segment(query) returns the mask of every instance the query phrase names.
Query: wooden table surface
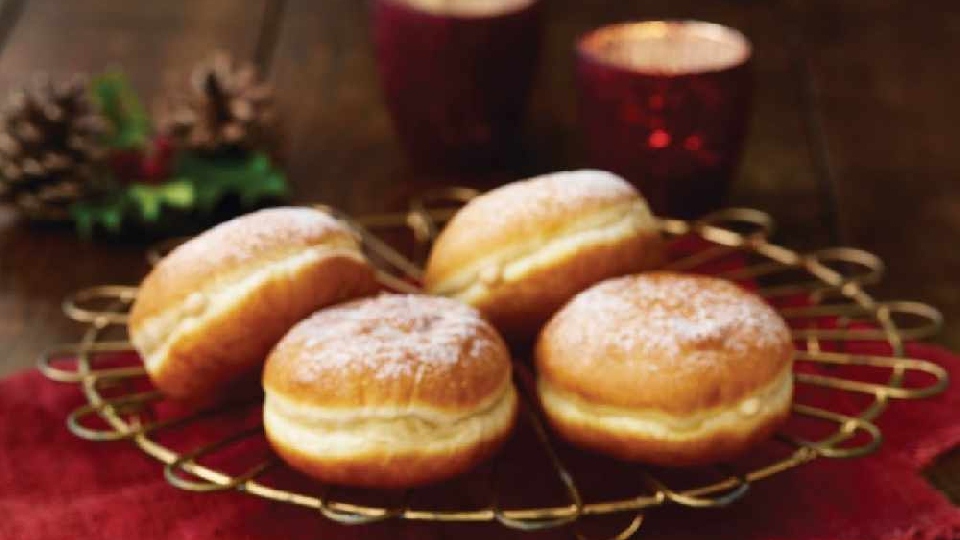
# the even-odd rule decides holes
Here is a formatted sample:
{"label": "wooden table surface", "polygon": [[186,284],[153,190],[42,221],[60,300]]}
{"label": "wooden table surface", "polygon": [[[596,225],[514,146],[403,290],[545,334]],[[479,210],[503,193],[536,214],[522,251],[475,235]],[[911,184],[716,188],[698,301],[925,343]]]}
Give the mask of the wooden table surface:
{"label": "wooden table surface", "polygon": [[[579,166],[573,91],[572,44],[576,35],[603,23],[642,18],[694,18],[737,26],[755,43],[757,99],[744,163],[730,203],[765,209],[779,221],[778,241],[802,249],[847,243],[873,251],[888,263],[888,278],[875,290],[881,298],[922,300],[940,307],[948,318],[941,342],[960,349],[960,152],[956,150],[960,102],[960,81],[955,62],[960,50],[960,13],[949,0],[711,0],[548,0],[548,22],[540,71],[531,106],[525,163],[509,174],[516,177]],[[356,0],[167,0],[145,3],[126,0],[0,0],[0,92],[18,87],[37,70],[59,75],[121,67],[150,105],[185,82],[190,66],[216,48],[256,62],[275,86],[285,139],[283,151],[298,201],[322,201],[355,213],[400,208],[405,194],[417,186],[394,139],[377,83],[367,26],[367,2]],[[136,283],[146,270],[141,246],[79,242],[71,232],[24,226],[10,209],[0,209],[0,375],[30,366],[39,352],[52,343],[77,339],[77,329],[60,316],[60,301],[68,292],[97,283]]]}

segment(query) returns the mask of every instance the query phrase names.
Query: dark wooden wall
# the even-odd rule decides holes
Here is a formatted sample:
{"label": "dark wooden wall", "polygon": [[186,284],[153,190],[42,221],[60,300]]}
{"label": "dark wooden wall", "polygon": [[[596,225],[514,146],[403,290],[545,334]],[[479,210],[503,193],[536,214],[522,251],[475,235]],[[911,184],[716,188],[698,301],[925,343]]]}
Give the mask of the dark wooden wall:
{"label": "dark wooden wall", "polygon": [[[605,22],[656,17],[697,18],[740,27],[755,42],[758,73],[757,102],[744,164],[731,203],[767,209],[780,221],[779,241],[805,249],[844,242],[878,252],[889,264],[889,278],[878,288],[882,297],[923,299],[942,307],[949,319],[943,342],[960,346],[960,181],[960,163],[955,126],[960,118],[960,80],[955,65],[960,49],[960,12],[949,1],[871,0],[545,0],[549,5],[545,50],[530,114],[527,157],[515,176],[579,165],[572,83],[572,44],[576,35]],[[398,207],[404,195],[417,185],[402,158],[380,99],[367,31],[367,3],[359,0],[167,0],[147,3],[122,0],[3,0],[0,4],[0,91],[11,90],[39,70],[58,75],[121,66],[150,104],[183,83],[191,65],[216,47],[258,62],[276,86],[284,126],[286,163],[299,200],[328,201],[355,213]],[[10,210],[0,210],[0,374],[27,366],[47,343],[75,338],[75,330],[60,319],[58,304],[65,293],[86,285],[110,281],[134,283],[145,271],[139,246],[81,244],[68,232],[21,227]]]}

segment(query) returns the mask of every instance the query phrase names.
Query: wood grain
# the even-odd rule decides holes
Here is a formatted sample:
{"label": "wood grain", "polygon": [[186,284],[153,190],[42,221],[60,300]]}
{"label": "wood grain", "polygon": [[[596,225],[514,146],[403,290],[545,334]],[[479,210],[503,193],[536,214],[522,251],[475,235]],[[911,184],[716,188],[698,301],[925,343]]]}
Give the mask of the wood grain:
{"label": "wood grain", "polygon": [[[40,70],[57,77],[79,72],[93,73],[114,66],[121,68],[148,103],[154,102],[167,90],[183,86],[187,72],[197,60],[218,47],[252,58],[260,32],[263,2],[231,2],[227,0],[168,1],[145,4],[115,0],[67,2],[40,0],[26,4],[0,55],[0,93],[22,84]],[[80,243],[69,228],[37,228],[20,223],[9,208],[0,210],[0,328],[0,375],[32,365],[37,355],[51,344],[78,339],[77,328],[63,318],[59,306],[66,293],[97,283],[135,283],[146,273],[142,245]]]}
{"label": "wood grain", "polygon": [[[781,226],[776,240],[802,250],[840,241],[875,251],[889,263],[889,278],[877,289],[881,298],[924,299],[944,309],[949,326],[940,341],[960,349],[960,191],[960,154],[954,149],[960,108],[960,79],[954,67],[960,47],[960,14],[950,1],[854,0],[549,0],[540,71],[531,101],[523,159],[494,178],[500,181],[580,165],[573,77],[573,42],[579,34],[604,23],[650,18],[701,19],[739,27],[755,44],[756,100],[744,161],[729,203],[768,210]],[[0,0],[0,93],[21,85],[37,70],[59,75],[122,67],[149,104],[182,83],[193,62],[219,47],[259,63],[275,85],[283,124],[285,162],[298,200],[326,202],[356,213],[402,207],[407,194],[459,178],[425,178],[411,172],[397,144],[380,93],[368,30],[368,3],[357,0],[168,0],[143,4],[126,0]],[[141,245],[79,243],[70,230],[26,226],[8,209],[0,209],[0,375],[29,366],[50,343],[77,339],[79,329],[62,319],[59,303],[67,293],[98,282],[136,283],[146,271]],[[500,535],[499,527],[410,527],[402,528],[401,535],[435,538]],[[956,490],[956,452],[931,472],[946,489]]]}
{"label": "wood grain", "polygon": [[[588,10],[573,0],[550,1],[540,71],[531,101],[524,159],[499,177],[509,179],[583,165],[578,150],[573,70],[573,44],[577,36],[599,25],[620,20],[666,17],[703,19],[729,24],[741,29],[755,42],[758,92],[752,128],[742,172],[730,203],[761,207],[773,212],[781,223],[785,238],[799,239],[801,247],[813,247],[828,237],[804,130],[794,46],[782,29],[791,13],[782,2],[719,3],[609,0],[592,2]],[[382,104],[367,28],[367,14],[364,3],[351,0],[328,0],[322,4],[303,0],[288,2],[271,76],[276,85],[287,138],[286,155],[291,178],[300,197],[335,204],[353,212],[381,210],[402,205],[403,196],[418,188],[458,179],[419,178],[410,171],[396,143],[387,114]]]}
{"label": "wood grain", "polygon": [[632,1],[612,0],[593,2],[594,9],[586,10],[575,0],[552,2],[540,78],[532,103],[528,174],[582,165],[578,150],[573,71],[573,47],[576,37],[597,26],[617,21],[670,18],[704,20],[729,25],[741,30],[753,42],[755,51],[756,91],[754,110],[741,171],[728,204],[761,208],[773,214],[780,225],[780,238],[802,249],[821,245],[830,235],[829,225],[822,217],[826,210],[816,188],[817,184],[804,125],[793,13],[784,2],[702,2],[694,0],[660,1]]}
{"label": "wood grain", "polygon": [[879,297],[917,299],[935,304],[947,315],[947,329],[939,339],[955,349],[960,347],[960,252],[955,248],[960,242],[960,155],[956,150],[956,122],[960,115],[960,77],[951,65],[960,47],[960,14],[951,2],[915,2],[884,0],[867,4],[829,1],[797,2],[809,49],[811,66],[820,95],[821,113],[834,166],[842,241],[876,252],[888,263],[888,276],[878,290]]}
{"label": "wood grain", "polygon": [[[825,245],[839,232],[849,241],[879,252],[890,263],[891,275],[881,292],[900,297],[918,296],[943,307],[948,315],[960,314],[960,292],[953,277],[960,263],[954,250],[940,248],[956,242],[958,230],[956,185],[950,180],[960,167],[950,145],[959,79],[950,76],[946,57],[929,53],[944,45],[956,47],[956,15],[928,16],[911,2],[889,0],[861,9],[850,2],[801,3],[784,0],[763,2],[633,1],[598,0],[588,9],[574,0],[557,0],[549,5],[541,68],[530,109],[525,159],[503,177],[511,178],[580,165],[574,104],[572,44],[577,36],[596,25],[621,20],[667,17],[711,20],[741,28],[756,45],[757,97],[744,163],[730,203],[762,208],[774,214],[781,226],[780,241],[803,249]],[[238,7],[226,1],[168,2],[147,9],[115,0],[100,0],[79,6],[40,0],[27,3],[0,56],[0,90],[12,88],[38,69],[61,74],[121,65],[149,102],[180,83],[194,60],[214,48],[225,48],[270,65],[269,76],[276,86],[286,139],[284,153],[298,199],[330,202],[355,213],[399,207],[408,193],[446,179],[420,179],[409,170],[395,140],[381,97],[367,27],[367,5],[353,0],[294,0]],[[48,278],[80,256],[99,260],[104,267],[137,269],[103,271],[129,282],[139,277],[137,246],[86,246],[87,255],[78,255],[69,234],[33,231],[14,226],[12,214],[5,214],[2,233],[5,249],[0,265],[11,287],[2,289],[3,304],[18,312],[4,324],[3,338],[17,354],[8,355],[0,371],[27,365],[49,335],[38,329],[27,335],[9,328],[24,326],[22,311],[52,316],[48,326],[60,325],[55,315],[60,293],[89,282],[76,272],[66,271],[55,280]],[[830,157],[838,209],[823,192],[823,172],[817,169],[804,93],[807,83],[813,91]],[[27,266],[37,283],[27,297],[12,288],[12,274]],[[946,341],[957,345],[960,326],[952,322]],[[48,245],[36,260],[29,254],[44,237]],[[842,231],[833,230],[831,214],[839,211]],[[43,283],[55,283],[47,297],[38,292]],[[0,13],[16,12],[8,1]]]}
{"label": "wood grain", "polygon": [[156,2],[146,5],[118,0],[97,0],[86,2],[62,2],[55,0],[37,0],[28,2],[0,57],[0,88],[4,91],[21,85],[37,72],[47,72],[56,77],[75,73],[96,73],[112,67],[121,68],[148,103],[153,104],[162,93],[182,87],[191,66],[215,49],[222,48],[244,57],[254,56],[260,22],[265,8],[264,0],[244,2],[242,6],[228,0],[174,1]]}
{"label": "wood grain", "polygon": [[406,164],[393,137],[392,128],[381,98],[367,22],[368,16],[367,3],[350,0],[326,0],[320,3],[309,0],[290,0],[287,5],[270,76],[276,87],[279,113],[283,120],[286,143],[283,154],[298,199],[332,204],[353,213],[377,211],[399,206],[414,178],[406,169]]}

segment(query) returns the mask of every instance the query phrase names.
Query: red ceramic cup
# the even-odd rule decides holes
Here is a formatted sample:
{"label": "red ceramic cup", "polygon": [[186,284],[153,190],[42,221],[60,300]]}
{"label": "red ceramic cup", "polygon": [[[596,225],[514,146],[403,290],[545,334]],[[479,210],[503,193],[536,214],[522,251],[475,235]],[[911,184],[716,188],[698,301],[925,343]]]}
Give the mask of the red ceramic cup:
{"label": "red ceramic cup", "polygon": [[649,21],[605,26],[582,37],[577,43],[577,77],[580,119],[587,159],[592,166],[618,173],[634,183],[646,196],[657,214],[691,218],[721,206],[739,161],[748,120],[752,89],[751,44],[739,31],[719,25],[693,21]]}
{"label": "red ceramic cup", "polygon": [[376,53],[384,96],[400,141],[417,169],[432,172],[475,172],[503,168],[518,139],[537,60],[541,29],[541,8],[539,0],[374,0],[372,22]]}

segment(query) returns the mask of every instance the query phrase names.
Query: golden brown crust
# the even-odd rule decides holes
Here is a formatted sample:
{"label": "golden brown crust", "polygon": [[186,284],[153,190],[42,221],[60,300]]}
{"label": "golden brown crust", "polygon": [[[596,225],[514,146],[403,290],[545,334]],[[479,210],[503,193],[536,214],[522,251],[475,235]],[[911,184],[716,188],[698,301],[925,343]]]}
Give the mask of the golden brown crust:
{"label": "golden brown crust", "polygon": [[517,397],[512,385],[509,353],[501,338],[476,310],[452,299],[419,295],[385,294],[322,310],[293,328],[277,345],[266,363],[263,378],[266,397],[263,417],[268,439],[282,459],[298,470],[324,481],[346,485],[385,488],[409,487],[446,479],[468,469],[495,452],[511,431],[517,412]]}
{"label": "golden brown crust", "polygon": [[130,326],[136,328],[142,322],[181,302],[189,295],[231,275],[308,247],[327,245],[355,246],[356,242],[351,231],[328,214],[315,209],[296,207],[283,207],[262,210],[244,215],[216,226],[176,248],[159,262],[143,281],[130,314]]}
{"label": "golden brown crust", "polygon": [[371,268],[360,260],[339,256],[333,256],[301,270],[297,275],[267,281],[244,297],[239,298],[226,309],[190,330],[179,334],[161,360],[148,368],[151,379],[164,394],[175,399],[188,400],[201,399],[238,378],[259,378],[261,366],[271,349],[293,325],[316,309],[336,302],[372,292],[376,287]]}
{"label": "golden brown crust", "polygon": [[423,408],[454,413],[484,406],[501,393],[505,384],[510,384],[511,368],[509,353],[498,333],[472,308],[451,299],[418,295],[383,294],[375,298],[362,299],[318,312],[295,326],[272,351],[265,367],[263,379],[265,388],[298,403],[333,408],[378,407]]}
{"label": "golden brown crust", "polygon": [[458,212],[437,239],[426,268],[424,282],[430,293],[454,296],[477,307],[507,338],[531,338],[555,311],[577,292],[603,279],[657,267],[663,262],[663,243],[653,218],[639,193],[620,177],[601,171],[576,171],[550,174],[506,185],[474,199]]}
{"label": "golden brown crust", "polygon": [[353,455],[349,457],[327,457],[308,454],[272,432],[270,423],[265,423],[266,437],[276,453],[290,466],[320,481],[349,486],[383,489],[396,489],[414,487],[446,480],[469,470],[491,457],[508,439],[516,420],[517,407],[515,402],[509,419],[495,436],[465,444],[460,447],[434,453],[413,451],[404,453],[390,452],[387,447],[380,452]]}
{"label": "golden brown crust", "polygon": [[534,337],[552,315],[577,293],[604,279],[662,265],[663,261],[662,241],[658,233],[636,235],[614,244],[591,245],[581,248],[548,266],[532,271],[519,281],[501,284],[473,304],[499,329],[509,338],[515,340]]}
{"label": "golden brown crust", "polygon": [[608,280],[581,293],[559,311],[541,332],[535,349],[539,375],[561,390],[573,393],[590,402],[626,408],[652,409],[679,417],[736,403],[773,380],[791,365],[794,351],[788,327],[765,301],[731,283],[717,278],[662,272],[652,272]]}
{"label": "golden brown crust", "polygon": [[[525,241],[530,238],[549,238],[584,216],[616,206],[629,203],[638,199],[638,192],[622,179],[601,171],[576,171],[550,174],[508,184],[492,190],[472,200],[455,214],[436,240],[426,269],[425,280],[428,285],[445,280],[447,276],[470,264],[479,256],[501,249],[506,245]],[[584,188],[580,187],[585,180],[591,182]]]}
{"label": "golden brown crust", "polygon": [[[255,378],[269,350],[293,324],[320,307],[375,291],[378,287],[372,269],[361,256],[349,230],[321,212],[308,209],[283,208],[260,211],[225,223],[184,244],[159,263],[144,281],[132,310],[128,333],[144,358],[149,375],[158,389],[173,398],[200,403],[216,400],[222,392],[232,392],[236,381]],[[197,302],[197,310],[187,307]]]}
{"label": "golden brown crust", "polygon": [[561,436],[576,444],[626,460],[670,466],[703,465],[732,458],[766,438],[788,417],[791,403],[793,346],[788,328],[772,308],[761,299],[730,282],[711,277],[662,272],[653,272],[607,280],[581,293],[557,313],[540,334],[535,353],[539,379],[538,390],[548,421]]}

